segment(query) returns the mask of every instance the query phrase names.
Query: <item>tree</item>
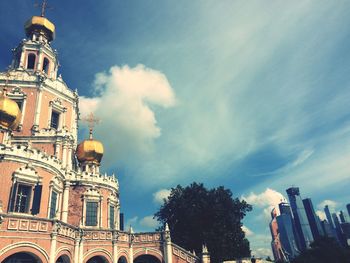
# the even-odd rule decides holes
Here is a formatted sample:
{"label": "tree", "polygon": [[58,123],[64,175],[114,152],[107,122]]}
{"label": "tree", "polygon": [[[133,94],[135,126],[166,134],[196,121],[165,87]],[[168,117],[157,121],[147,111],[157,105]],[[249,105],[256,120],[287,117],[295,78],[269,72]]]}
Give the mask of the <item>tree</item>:
{"label": "tree", "polygon": [[206,244],[210,253],[211,261],[215,263],[230,259],[250,256],[250,251],[249,244],[242,229],[242,220],[247,212],[251,211],[252,207],[243,200],[241,201],[237,198],[232,198],[232,192],[222,186],[208,190],[201,184],[194,183],[184,188],[179,185],[172,189],[169,197],[160,208],[154,217],[163,224],[168,223],[171,233],[172,241],[190,251],[195,251],[197,255],[201,253],[202,245]]}
{"label": "tree", "polygon": [[304,251],[297,257],[290,262],[295,263],[326,263],[330,262],[335,263],[343,263],[350,262],[350,249],[341,247],[333,238],[325,237],[321,237],[313,242],[310,249]]}

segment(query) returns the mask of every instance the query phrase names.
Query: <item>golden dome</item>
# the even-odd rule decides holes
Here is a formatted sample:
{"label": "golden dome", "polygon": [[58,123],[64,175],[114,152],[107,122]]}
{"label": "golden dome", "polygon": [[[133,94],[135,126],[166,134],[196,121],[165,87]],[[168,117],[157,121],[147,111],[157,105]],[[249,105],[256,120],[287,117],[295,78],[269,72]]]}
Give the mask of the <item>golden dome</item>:
{"label": "golden dome", "polygon": [[25,24],[25,31],[28,38],[31,34],[36,31],[42,32],[47,37],[49,41],[53,40],[55,36],[55,25],[46,18],[41,16],[33,16],[32,18],[28,20]]}
{"label": "golden dome", "polygon": [[21,112],[17,104],[14,100],[10,99],[5,96],[1,95],[3,96],[0,96],[0,126],[1,128],[15,130],[17,127],[20,121],[21,117]]}
{"label": "golden dome", "polygon": [[89,162],[91,162],[99,164],[101,161],[104,151],[104,149],[102,143],[98,141],[91,138],[90,139],[82,141],[77,147],[76,154],[78,159],[80,163]]}

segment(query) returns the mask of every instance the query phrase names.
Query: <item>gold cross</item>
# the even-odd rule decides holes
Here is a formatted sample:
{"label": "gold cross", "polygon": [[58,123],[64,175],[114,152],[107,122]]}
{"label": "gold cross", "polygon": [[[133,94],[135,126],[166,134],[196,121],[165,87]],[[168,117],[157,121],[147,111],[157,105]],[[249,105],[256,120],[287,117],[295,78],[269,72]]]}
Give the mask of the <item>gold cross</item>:
{"label": "gold cross", "polygon": [[91,113],[86,116],[82,118],[82,121],[88,123],[90,136],[89,137],[91,140],[92,138],[92,134],[94,126],[100,122],[100,119],[96,118],[92,112],[89,112]]}
{"label": "gold cross", "polygon": [[45,13],[47,9],[51,9],[52,8],[48,5],[47,0],[42,0],[44,1],[40,4],[36,3],[35,6],[36,7],[40,7],[41,9],[41,17],[45,17]]}

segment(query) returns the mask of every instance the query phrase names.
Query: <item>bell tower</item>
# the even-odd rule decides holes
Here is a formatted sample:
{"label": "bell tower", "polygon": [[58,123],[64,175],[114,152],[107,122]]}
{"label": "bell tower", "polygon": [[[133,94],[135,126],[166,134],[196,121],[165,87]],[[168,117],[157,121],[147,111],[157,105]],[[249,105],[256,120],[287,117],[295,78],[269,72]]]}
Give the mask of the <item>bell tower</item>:
{"label": "bell tower", "polygon": [[19,44],[13,51],[13,58],[7,74],[0,73],[0,88],[6,84],[8,90],[7,94],[8,98],[14,100],[22,113],[18,124],[18,128],[13,131],[11,138],[11,143],[23,145],[30,143],[32,147],[57,158],[63,166],[70,170],[76,165],[74,151],[77,145],[78,99],[78,95],[76,91],[71,91],[58,73],[59,65],[57,52],[51,45],[55,37],[55,26],[49,19],[45,17],[45,11],[47,7],[47,2],[43,1],[41,5],[41,15],[32,17],[25,23],[24,30],[27,38],[22,40]]}

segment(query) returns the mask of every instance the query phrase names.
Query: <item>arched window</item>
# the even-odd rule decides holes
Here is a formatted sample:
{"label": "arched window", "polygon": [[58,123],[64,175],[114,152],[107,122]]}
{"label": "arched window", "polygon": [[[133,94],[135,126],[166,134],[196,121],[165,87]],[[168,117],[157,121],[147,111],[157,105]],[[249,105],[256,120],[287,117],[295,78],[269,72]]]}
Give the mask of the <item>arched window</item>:
{"label": "arched window", "polygon": [[46,58],[44,58],[43,65],[43,70],[47,75],[49,72],[49,65],[50,63],[48,59]]}
{"label": "arched window", "polygon": [[36,57],[36,55],[31,53],[31,54],[28,55],[27,68],[28,69],[34,69],[35,65]]}

